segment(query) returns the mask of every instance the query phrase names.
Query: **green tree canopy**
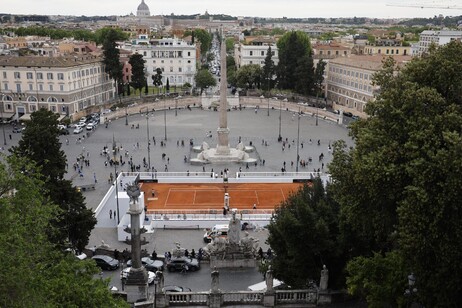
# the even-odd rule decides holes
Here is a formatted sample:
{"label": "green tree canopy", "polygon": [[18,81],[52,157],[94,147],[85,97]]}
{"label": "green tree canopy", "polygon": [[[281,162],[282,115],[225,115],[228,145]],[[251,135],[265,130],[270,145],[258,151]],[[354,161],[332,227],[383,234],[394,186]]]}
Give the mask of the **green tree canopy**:
{"label": "green tree canopy", "polygon": [[279,62],[276,70],[277,74],[278,87],[282,89],[294,89],[298,92],[303,94],[312,92],[314,79],[313,76],[314,72],[311,45],[308,35],[301,31],[292,31],[284,34],[278,42]]}
{"label": "green tree canopy", "polygon": [[194,32],[194,37],[199,41],[201,45],[200,46],[201,53],[202,55],[206,55],[208,50],[210,49],[213,37],[212,34],[203,29],[195,29]]}
{"label": "green tree canopy", "polygon": [[120,60],[120,51],[118,50],[116,41],[120,38],[119,32],[112,28],[106,30],[101,34],[102,35],[103,62],[105,66],[105,72],[109,74],[109,77],[118,83],[122,81],[123,72],[122,70],[123,66]]}
{"label": "green tree canopy", "polygon": [[201,89],[201,95],[203,91],[203,89],[204,89],[210,86],[215,86],[216,84],[216,80],[213,76],[208,69],[201,69],[196,73],[195,77],[196,87],[197,87]]}
{"label": "green tree canopy", "polygon": [[405,265],[404,278],[412,272],[417,276],[418,301],[429,307],[454,307],[462,305],[462,266],[458,260],[462,254],[462,228],[460,210],[462,174],[462,113],[461,107],[462,89],[462,42],[452,42],[421,58],[416,58],[399,71],[391,59],[385,61],[383,70],[374,76],[374,80],[381,90],[375,101],[368,103],[366,111],[370,117],[351,124],[351,132],[356,144],[354,150],[338,144],[334,148],[334,160],[328,167],[333,177],[336,200],[341,204],[341,223],[344,236],[352,245],[351,253],[371,258],[373,252],[384,253],[394,251],[402,255]]}
{"label": "green tree canopy", "polygon": [[263,68],[262,69],[262,88],[266,90],[266,91],[270,91],[273,87],[273,82],[274,84],[273,78],[275,74],[275,65],[273,60],[272,59],[272,55],[273,51],[271,50],[271,46],[269,46],[266,55]]}
{"label": "green tree canopy", "polygon": [[58,250],[54,244],[50,242],[47,235],[57,231],[50,223],[54,216],[61,211],[59,207],[49,202],[44,193],[46,184],[41,180],[40,167],[14,156],[10,156],[0,162],[0,216],[2,220],[0,227],[0,256],[3,265],[0,269],[0,276],[2,280],[0,287],[0,307],[129,307],[122,300],[114,300],[108,288],[108,282],[93,278],[99,271],[91,260],[87,261],[80,261],[71,254]]}
{"label": "green tree canopy", "polygon": [[40,167],[40,173],[46,185],[45,196],[60,207],[61,211],[57,212],[52,222],[56,232],[48,234],[55,245],[62,246],[70,243],[73,248],[82,250],[88,242],[91,231],[96,223],[96,219],[92,210],[86,208],[82,194],[73,187],[71,182],[63,178],[65,173],[66,161],[65,153],[61,149],[61,144],[59,140],[59,131],[57,127],[57,115],[50,111],[44,109],[40,109],[31,115],[31,119],[28,123],[17,146],[11,148],[11,153],[18,157],[30,160]]}
{"label": "green tree canopy", "polygon": [[255,87],[259,88],[260,86],[261,79],[262,73],[262,68],[257,64],[247,64],[249,65],[244,65],[239,68],[236,73],[236,79],[238,87],[249,89],[251,89]]}
{"label": "green tree canopy", "polygon": [[345,262],[342,257],[342,247],[337,243],[339,234],[337,221],[338,213],[338,206],[325,191],[321,180],[317,178],[313,182],[312,186],[304,185],[295,193],[291,195],[277,208],[268,228],[269,232],[268,243],[274,251],[275,256],[272,265],[275,277],[294,288],[303,288],[309,286],[310,281],[317,281],[324,264],[328,267],[330,274],[330,286],[342,285],[342,272]]}
{"label": "green tree canopy", "polygon": [[144,60],[142,55],[137,53],[134,54],[129,57],[129,64],[131,65],[132,69],[131,81],[130,83],[133,88],[140,91],[140,97],[142,88],[146,85],[145,67],[144,65],[146,61]]}

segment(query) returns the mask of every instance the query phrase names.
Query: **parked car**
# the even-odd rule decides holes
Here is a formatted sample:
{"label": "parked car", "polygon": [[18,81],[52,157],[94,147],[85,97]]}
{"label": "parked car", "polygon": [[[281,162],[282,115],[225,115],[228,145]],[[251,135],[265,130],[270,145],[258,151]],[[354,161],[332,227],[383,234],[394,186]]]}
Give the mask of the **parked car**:
{"label": "parked car", "polygon": [[352,117],[354,115],[350,112],[343,112],[343,115],[348,117]]}
{"label": "parked car", "polygon": [[68,129],[60,129],[59,131],[60,135],[69,135],[70,133]]}
{"label": "parked car", "polygon": [[86,130],[90,131],[94,129],[95,127],[96,126],[92,123],[89,123],[88,125],[87,123]]}
{"label": "parked car", "polygon": [[78,134],[82,132],[83,130],[84,129],[80,126],[76,126],[73,132],[74,134]]}
{"label": "parked car", "polygon": [[162,292],[191,292],[191,289],[186,287],[184,287],[173,285],[166,285],[168,286],[164,286],[164,289],[163,287]]}
{"label": "parked car", "polygon": [[96,255],[91,258],[96,261],[97,266],[104,270],[116,270],[118,267],[119,269],[119,261],[111,257],[104,255]]}
{"label": "parked car", "polygon": [[[148,271],[152,271],[154,272],[159,271],[163,271],[164,267],[164,262],[160,260],[152,260],[151,258],[147,257],[143,257],[141,260],[143,265]],[[127,263],[127,267],[131,267],[132,265],[132,260],[128,260]]]}
{"label": "parked car", "polygon": [[[130,271],[131,271],[132,267],[127,267],[121,271],[120,276],[121,280],[123,280],[127,279]],[[148,271],[148,284],[153,284],[155,279],[155,273],[151,271]]]}
{"label": "parked car", "polygon": [[193,258],[183,257],[178,257],[176,258],[172,258],[167,264],[167,269],[171,272],[177,271],[181,271],[182,270],[184,265],[187,265],[188,271],[195,271],[199,269],[200,269],[200,265],[197,259]]}
{"label": "parked car", "polygon": [[13,133],[22,133],[23,129],[24,128],[18,127],[14,127],[13,129]]}

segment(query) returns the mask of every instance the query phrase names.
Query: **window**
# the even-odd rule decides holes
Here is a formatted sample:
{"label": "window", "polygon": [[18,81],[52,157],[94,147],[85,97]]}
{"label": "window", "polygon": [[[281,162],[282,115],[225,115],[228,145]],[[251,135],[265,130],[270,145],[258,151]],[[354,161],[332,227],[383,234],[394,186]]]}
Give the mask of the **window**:
{"label": "window", "polygon": [[19,93],[21,93],[21,84],[16,84],[16,91]]}
{"label": "window", "polygon": [[170,72],[173,72],[173,67],[170,67]]}
{"label": "window", "polygon": [[47,73],[47,79],[49,80],[53,80],[53,73]]}
{"label": "window", "polygon": [[264,56],[265,55],[264,51],[261,51],[261,56]]}
{"label": "window", "polygon": [[64,80],[64,74],[62,73],[58,73],[57,76],[58,80]]}
{"label": "window", "polygon": [[191,54],[191,52],[188,52],[188,56],[192,55]]}
{"label": "window", "polygon": [[21,77],[20,76],[20,72],[14,72],[14,78],[16,79],[20,79]]}
{"label": "window", "polygon": [[250,56],[253,56],[253,51],[248,52],[250,53]]}
{"label": "window", "polygon": [[56,112],[56,106],[51,106],[51,110],[52,112]]}
{"label": "window", "polygon": [[52,91],[53,91],[53,85],[49,85],[49,90]]}
{"label": "window", "polygon": [[182,72],[182,68],[180,66],[178,70],[180,72]]}
{"label": "window", "polygon": [[39,84],[39,90],[42,91],[43,91],[43,84]]}
{"label": "window", "polygon": [[29,91],[32,91],[33,89],[33,85],[31,84],[29,84]]}
{"label": "window", "polygon": [[5,72],[3,72],[3,78],[6,79],[7,77],[7,73]]}
{"label": "window", "polygon": [[180,59],[182,56],[182,51],[178,51],[177,54],[177,55]]}
{"label": "window", "polygon": [[33,76],[32,72],[28,72],[26,73],[27,79],[33,79]]}
{"label": "window", "polygon": [[37,77],[35,78],[42,80],[43,78],[43,73],[37,73],[36,75]]}
{"label": "window", "polygon": [[61,84],[60,87],[60,91],[64,91],[64,85]]}

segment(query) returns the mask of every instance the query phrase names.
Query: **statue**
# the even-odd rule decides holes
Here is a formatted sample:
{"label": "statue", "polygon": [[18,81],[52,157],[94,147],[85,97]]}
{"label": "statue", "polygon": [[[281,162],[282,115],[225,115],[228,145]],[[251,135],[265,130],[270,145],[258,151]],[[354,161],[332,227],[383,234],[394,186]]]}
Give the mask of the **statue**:
{"label": "statue", "polygon": [[241,142],[239,143],[238,144],[236,148],[237,150],[244,151],[245,147],[243,143]]}
{"label": "statue", "polygon": [[236,216],[236,211],[233,211],[232,216],[232,218],[229,223],[228,239],[230,244],[238,245],[239,244],[240,236],[240,230],[241,228],[240,221]]}
{"label": "statue", "polygon": [[201,148],[203,149],[201,150],[206,150],[210,149],[210,147],[207,142],[204,141],[202,144]]}
{"label": "statue", "polygon": [[183,257],[185,254],[185,249],[183,248],[181,248],[181,246],[179,242],[175,242],[175,246],[176,246],[174,250],[173,248],[172,255],[175,257]]}
{"label": "statue", "polygon": [[135,203],[137,203],[140,195],[141,194],[140,189],[137,184],[133,183],[129,184],[128,183],[126,190],[127,194],[132,202]]}
{"label": "statue", "polygon": [[265,291],[269,292],[273,291],[273,272],[271,268],[271,266],[269,266],[265,276],[267,290]]}
{"label": "statue", "polygon": [[327,290],[328,284],[328,272],[329,272],[325,265],[323,265],[323,269],[321,271],[320,286],[320,290]]}
{"label": "statue", "polygon": [[258,244],[259,240],[249,236],[249,234],[246,230],[245,235],[240,241],[240,245],[242,248],[244,253],[246,253],[254,255],[258,249]]}
{"label": "statue", "polygon": [[219,290],[219,273],[216,268],[215,266],[211,274],[212,278],[211,283],[211,292],[218,292]]}

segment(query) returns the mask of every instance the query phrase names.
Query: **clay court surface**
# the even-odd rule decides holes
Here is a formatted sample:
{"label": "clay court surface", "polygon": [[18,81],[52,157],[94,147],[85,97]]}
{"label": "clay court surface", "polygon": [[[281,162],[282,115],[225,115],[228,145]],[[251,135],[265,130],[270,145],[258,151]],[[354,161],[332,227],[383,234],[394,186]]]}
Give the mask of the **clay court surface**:
{"label": "clay court surface", "polygon": [[[212,209],[221,210],[224,205],[224,196],[225,190],[223,184],[175,184],[143,183],[141,188],[145,193],[145,200],[148,210],[164,210],[168,211],[181,210],[207,210]],[[273,209],[283,201],[287,199],[291,192],[294,192],[303,184],[299,183],[231,183],[227,185],[227,191],[230,197],[230,208],[247,209],[252,209],[255,203],[258,210],[267,209]]]}

